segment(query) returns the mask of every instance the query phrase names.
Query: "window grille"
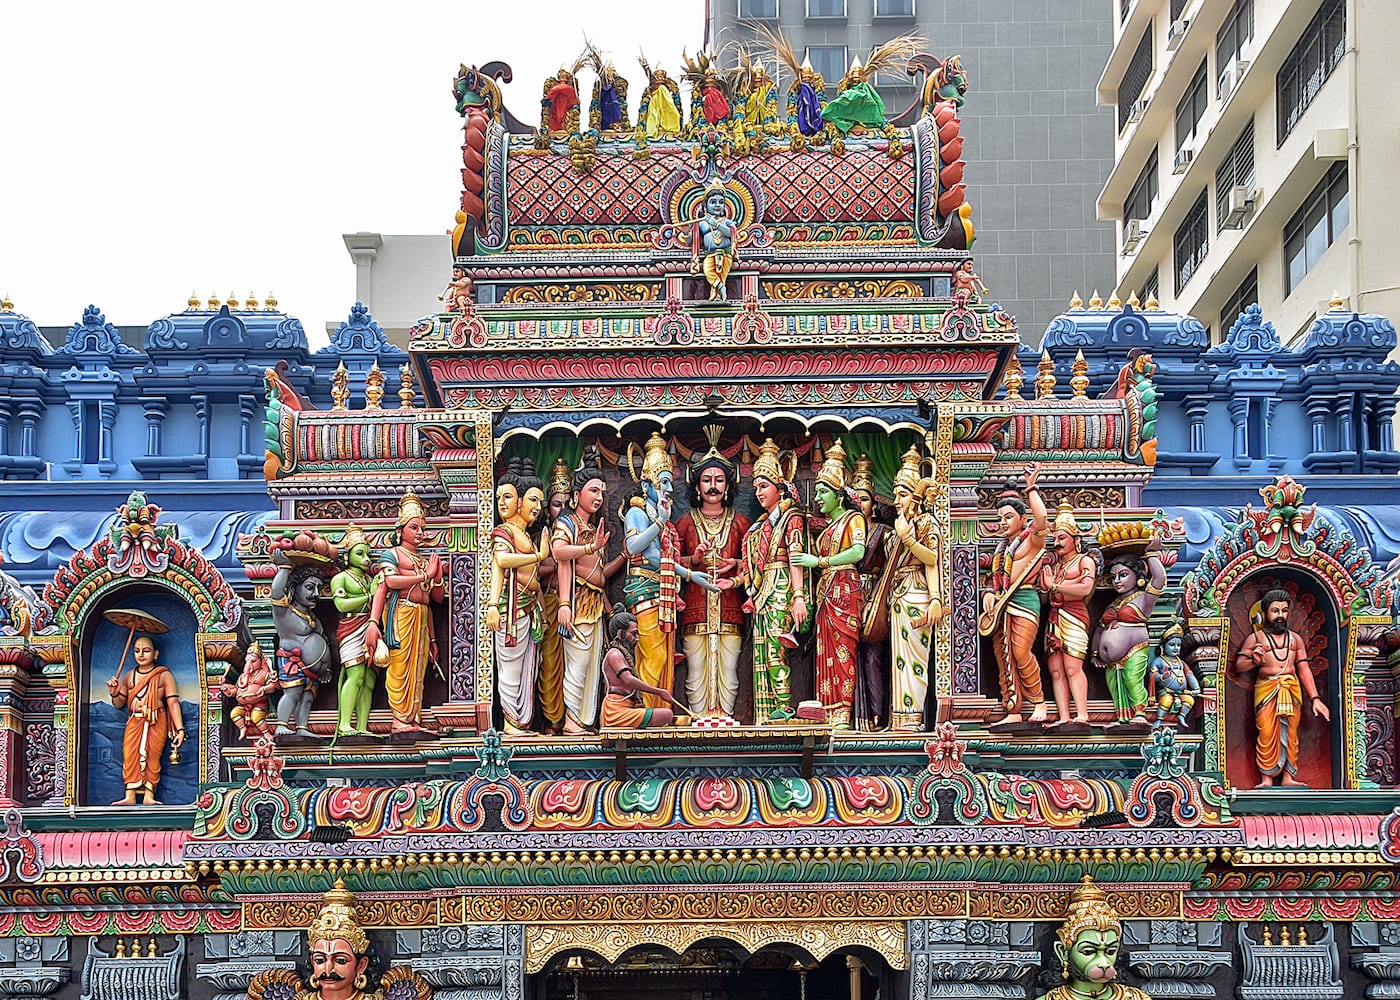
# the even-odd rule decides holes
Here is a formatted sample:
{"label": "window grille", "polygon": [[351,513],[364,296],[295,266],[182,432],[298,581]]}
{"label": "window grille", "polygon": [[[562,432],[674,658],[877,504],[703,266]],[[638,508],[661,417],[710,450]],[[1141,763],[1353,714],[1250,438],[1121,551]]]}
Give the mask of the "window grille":
{"label": "window grille", "polygon": [[[1217,74],[1223,74],[1229,65],[1239,58],[1245,46],[1253,37],[1254,15],[1254,0],[1236,0],[1218,32],[1216,40],[1216,60]],[[1217,91],[1217,97],[1221,96]]]}
{"label": "window grille", "polygon": [[815,71],[819,73],[826,82],[830,93],[834,94],[836,86],[847,72],[846,47],[842,45],[830,45],[828,46],[809,46],[806,50],[806,55]]}
{"label": "window grille", "polygon": [[1220,315],[1221,341],[1247,307],[1258,302],[1257,279],[1257,267],[1252,269],[1222,308]]}
{"label": "window grille", "polygon": [[1203,190],[1176,232],[1174,238],[1174,259],[1176,274],[1175,291],[1178,296],[1205,260],[1209,250],[1207,191]]}
{"label": "window grille", "polygon": [[1204,58],[1176,108],[1176,149],[1180,150],[1194,140],[1197,126],[1204,115],[1208,99],[1207,76],[1207,64]]}
{"label": "window grille", "polygon": [[1345,0],[1324,0],[1323,4],[1280,67],[1276,77],[1277,123],[1277,142],[1280,147],[1306,111],[1345,53]]}
{"label": "window grille", "polygon": [[1150,22],[1124,73],[1118,89],[1118,126],[1120,133],[1127,124],[1132,106],[1142,94],[1151,76],[1153,69],[1153,44],[1152,27]]}
{"label": "window grille", "polygon": [[1349,224],[1349,189],[1346,161],[1334,164],[1285,226],[1283,234],[1286,269],[1286,294],[1290,294]]}
{"label": "window grille", "polygon": [[1150,217],[1157,201],[1159,192],[1158,179],[1158,153],[1155,147],[1133,187],[1124,205],[1124,222],[1133,219],[1145,220]]}
{"label": "window grille", "polygon": [[1227,212],[1230,187],[1241,186],[1252,189],[1255,182],[1254,123],[1252,118],[1237,138],[1216,172],[1216,210],[1217,232],[1221,232]]}

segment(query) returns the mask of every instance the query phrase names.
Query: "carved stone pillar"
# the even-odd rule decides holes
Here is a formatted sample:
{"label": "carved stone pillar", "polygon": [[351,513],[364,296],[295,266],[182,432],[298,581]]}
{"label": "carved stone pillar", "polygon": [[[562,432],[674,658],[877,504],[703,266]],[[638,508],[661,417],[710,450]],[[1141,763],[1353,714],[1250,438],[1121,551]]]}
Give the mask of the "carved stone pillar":
{"label": "carved stone pillar", "polygon": [[20,432],[19,455],[25,457],[37,457],[37,431],[39,420],[44,408],[43,404],[37,400],[22,400],[18,406],[18,414],[20,422]]}
{"label": "carved stone pillar", "polygon": [[399,959],[408,958],[410,967],[433,987],[434,1000],[523,1000],[525,988],[524,965],[525,935],[523,924],[450,926],[396,932],[396,951]]}
{"label": "carved stone pillar", "polygon": [[1154,921],[1127,921],[1124,928],[1124,942],[1130,969],[1142,978],[1141,988],[1157,1000],[1180,997],[1213,998],[1218,994],[1210,980],[1217,969],[1228,966],[1231,960],[1230,952],[1221,948],[1222,925],[1217,922]]}
{"label": "carved stone pillar", "polygon": [[1400,921],[1355,922],[1350,925],[1351,945],[1351,965],[1365,973],[1370,982],[1365,991],[1365,997],[1375,1000],[1400,998]]}
{"label": "carved stone pillar", "polygon": [[961,919],[937,920],[918,919],[909,921],[910,975],[909,1000],[1024,1000],[1028,990],[1017,981],[1040,965],[1041,957],[1034,947],[1033,924],[1023,922],[1011,923]]}
{"label": "carved stone pillar", "polygon": [[1326,398],[1309,397],[1306,403],[1306,410],[1310,424],[1310,444],[1312,453],[1319,455],[1328,451],[1326,418],[1333,411],[1334,401]]}
{"label": "carved stone pillar", "polygon": [[69,959],[69,942],[67,937],[23,937],[0,938],[0,997],[39,997],[55,995],[70,978]]}
{"label": "carved stone pillar", "polygon": [[153,457],[161,455],[162,449],[162,429],[164,420],[168,412],[168,401],[163,397],[142,397],[141,402],[146,423],[146,455]]}
{"label": "carved stone pillar", "polygon": [[259,971],[277,968],[295,969],[300,945],[300,931],[251,930],[228,934],[209,934],[204,936],[205,957],[211,961],[198,964],[195,970],[197,979],[207,983],[216,991],[211,1000],[245,1000],[248,985]]}
{"label": "carved stone pillar", "polygon": [[53,766],[54,772],[51,796],[41,804],[46,807],[62,807],[69,804],[68,745],[69,727],[75,723],[71,720],[69,690],[66,684],[55,689],[53,725],[53,745],[54,749]]}
{"label": "carved stone pillar", "polygon": [[1251,463],[1248,451],[1248,421],[1249,401],[1247,397],[1236,396],[1228,401],[1228,408],[1232,423],[1232,435],[1233,439],[1232,460],[1237,471],[1244,472],[1248,470]]}

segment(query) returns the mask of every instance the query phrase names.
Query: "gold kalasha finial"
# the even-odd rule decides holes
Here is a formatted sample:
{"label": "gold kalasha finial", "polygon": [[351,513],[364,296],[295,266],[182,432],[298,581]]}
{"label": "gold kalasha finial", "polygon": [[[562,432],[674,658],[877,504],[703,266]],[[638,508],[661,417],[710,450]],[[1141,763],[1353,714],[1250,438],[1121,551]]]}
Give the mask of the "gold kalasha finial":
{"label": "gold kalasha finial", "polygon": [[349,374],[342,360],[332,378],[331,396],[332,400],[332,410],[347,410],[350,396]]}
{"label": "gold kalasha finial", "polygon": [[264,311],[277,311],[278,302],[274,294],[270,290],[264,301]]}
{"label": "gold kalasha finial", "polygon": [[1023,366],[1017,352],[1013,349],[1003,375],[1002,383],[1006,391],[1007,400],[1019,400],[1023,399],[1021,391],[1025,381]]}
{"label": "gold kalasha finial", "polygon": [[1127,304],[1136,310],[1140,307],[1140,301],[1136,291],[1132,291],[1127,301]]}
{"label": "gold kalasha finial", "polygon": [[125,942],[119,935],[116,942],[115,957],[120,958],[126,958]]}
{"label": "gold kalasha finial", "polygon": [[1160,309],[1160,304],[1155,293],[1149,295],[1144,305],[1144,309],[1154,311]]}
{"label": "gold kalasha finial", "polygon": [[9,313],[14,311],[14,304],[7,292],[2,296],[0,296],[0,312],[5,312]]}
{"label": "gold kalasha finial", "polygon": [[408,365],[404,363],[400,370],[399,380],[400,386],[398,395],[401,409],[412,409],[415,404],[415,391],[412,372]]}
{"label": "gold kalasha finial", "polygon": [[1101,310],[1103,307],[1103,300],[1096,288],[1089,300],[1089,308],[1092,310]]}
{"label": "gold kalasha finial", "polygon": [[1079,310],[1083,308],[1084,302],[1076,288],[1069,303],[1069,310]]}
{"label": "gold kalasha finial", "polygon": [[1329,301],[1329,311],[1340,311],[1345,309],[1346,305],[1346,299],[1341,295],[1339,291],[1334,290],[1331,298]]}
{"label": "gold kalasha finial", "polygon": [[201,306],[201,302],[199,299],[196,291],[192,290],[191,294],[187,301],[187,311],[199,311]]}
{"label": "gold kalasha finial", "polygon": [[1298,929],[1297,944],[1301,947],[1309,944],[1307,929],[1306,924],[1300,924]]}
{"label": "gold kalasha finial", "polygon": [[1271,928],[1266,924],[1263,930],[1263,935],[1262,944],[1265,946],[1271,946],[1275,943],[1273,941]]}
{"label": "gold kalasha finial", "polygon": [[216,292],[211,292],[211,293],[206,306],[209,311],[217,312],[221,306],[221,302]]}
{"label": "gold kalasha finial", "polygon": [[1072,363],[1070,384],[1074,399],[1086,399],[1086,391],[1090,383],[1088,375],[1088,364],[1081,350],[1076,352],[1076,357]]}
{"label": "gold kalasha finial", "polygon": [[234,291],[231,291],[227,303],[228,307],[230,311],[238,311],[240,307],[239,301]]}
{"label": "gold kalasha finial", "polygon": [[1292,945],[1291,935],[1287,924],[1281,925],[1280,941],[1280,945],[1284,947],[1288,947]]}
{"label": "gold kalasha finial", "polygon": [[1107,303],[1107,308],[1112,311],[1116,311],[1120,310],[1123,303],[1115,291],[1111,295]]}
{"label": "gold kalasha finial", "polygon": [[376,360],[366,374],[365,395],[365,410],[381,410],[384,393],[385,377]]}
{"label": "gold kalasha finial", "polygon": [[151,958],[157,957],[157,946],[154,937],[147,940],[146,957]]}
{"label": "gold kalasha finial", "polygon": [[253,293],[250,291],[244,303],[244,309],[247,311],[254,311],[258,309],[258,303]]}
{"label": "gold kalasha finial", "polygon": [[1043,351],[1037,369],[1035,384],[1037,399],[1054,399],[1057,381],[1054,370],[1054,363],[1047,351]]}

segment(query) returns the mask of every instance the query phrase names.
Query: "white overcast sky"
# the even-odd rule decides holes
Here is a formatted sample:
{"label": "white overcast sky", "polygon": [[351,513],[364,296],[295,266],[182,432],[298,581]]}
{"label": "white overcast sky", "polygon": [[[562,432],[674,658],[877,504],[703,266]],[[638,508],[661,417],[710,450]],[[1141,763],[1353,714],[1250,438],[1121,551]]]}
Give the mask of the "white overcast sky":
{"label": "white overcast sky", "polygon": [[354,269],[340,237],[346,232],[427,233],[450,229],[460,190],[461,127],[450,91],[459,63],[509,62],[516,77],[504,90],[507,106],[524,121],[537,123],[544,76],[581,51],[584,32],[635,82],[639,47],[676,73],[682,46],[693,52],[703,40],[704,0],[520,0],[277,2],[5,2],[0,12],[0,290],[39,325],[71,325],[92,301],[118,326],[140,326],[182,308],[192,289],[201,297],[276,293],[282,308],[302,319],[316,344],[327,321],[343,319],[354,299]]}

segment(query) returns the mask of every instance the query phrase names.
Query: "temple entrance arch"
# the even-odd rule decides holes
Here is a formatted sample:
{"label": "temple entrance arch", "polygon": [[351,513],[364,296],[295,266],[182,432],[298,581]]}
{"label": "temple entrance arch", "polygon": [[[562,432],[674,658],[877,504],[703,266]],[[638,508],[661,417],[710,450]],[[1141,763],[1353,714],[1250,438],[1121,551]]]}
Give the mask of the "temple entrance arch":
{"label": "temple entrance arch", "polygon": [[847,922],[838,928],[818,922],[797,924],[663,924],[632,927],[534,927],[527,929],[527,997],[531,1000],[624,1000],[639,996],[704,997],[716,1000],[801,1000],[806,997],[828,1000],[869,1000],[876,996],[893,996],[904,959],[903,923]]}

